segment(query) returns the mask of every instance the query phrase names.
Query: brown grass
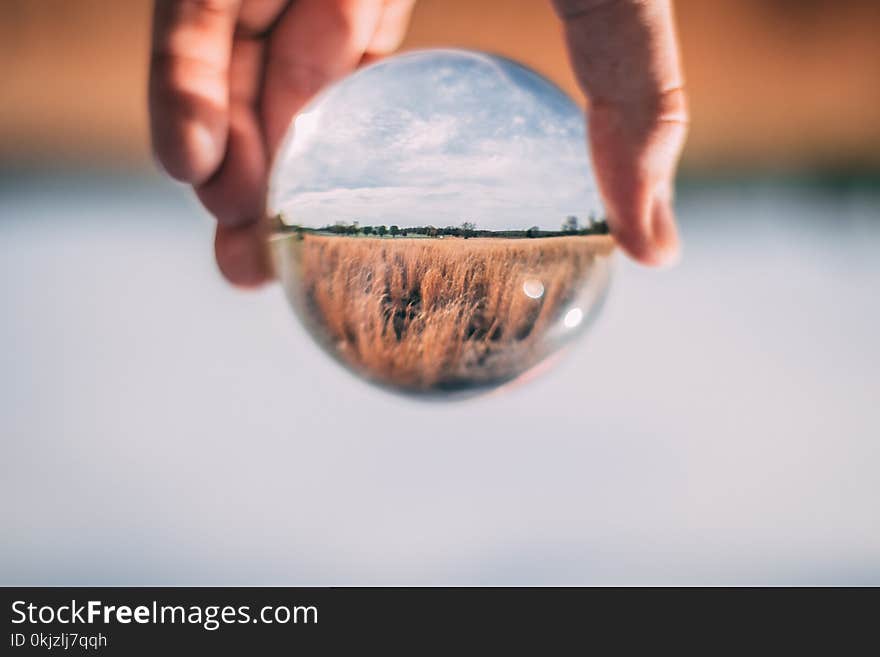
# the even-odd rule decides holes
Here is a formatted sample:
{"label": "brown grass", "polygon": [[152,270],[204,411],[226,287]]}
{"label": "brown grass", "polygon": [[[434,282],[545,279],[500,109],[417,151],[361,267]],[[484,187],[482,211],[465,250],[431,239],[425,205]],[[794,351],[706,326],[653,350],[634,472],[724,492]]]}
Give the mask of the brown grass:
{"label": "brown grass", "polygon": [[[450,389],[490,384],[512,378],[537,362],[550,350],[546,335],[591,274],[598,259],[604,260],[614,247],[608,236],[578,236],[532,239],[434,239],[345,237],[308,234],[300,237],[278,237],[274,241],[279,270],[291,300],[304,317],[309,328],[334,355],[366,377],[391,386],[418,391]],[[527,280],[542,282],[544,294],[533,300],[522,288]]]}

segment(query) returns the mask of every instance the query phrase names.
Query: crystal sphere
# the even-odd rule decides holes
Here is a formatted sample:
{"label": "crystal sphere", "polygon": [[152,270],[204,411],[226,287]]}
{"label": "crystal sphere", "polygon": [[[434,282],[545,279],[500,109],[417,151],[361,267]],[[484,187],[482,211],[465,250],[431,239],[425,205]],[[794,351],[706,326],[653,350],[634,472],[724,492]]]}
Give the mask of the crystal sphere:
{"label": "crystal sphere", "polygon": [[473,51],[430,49],[389,58],[360,70],[325,90],[294,119],[272,166],[267,204],[272,226],[271,247],[276,270],[291,304],[311,335],[332,356],[355,373],[385,387],[408,393],[442,395],[491,389],[523,376],[582,334],[598,310],[607,290],[613,241],[607,231],[586,148],[584,115],[571,99],[545,78],[507,59]]}

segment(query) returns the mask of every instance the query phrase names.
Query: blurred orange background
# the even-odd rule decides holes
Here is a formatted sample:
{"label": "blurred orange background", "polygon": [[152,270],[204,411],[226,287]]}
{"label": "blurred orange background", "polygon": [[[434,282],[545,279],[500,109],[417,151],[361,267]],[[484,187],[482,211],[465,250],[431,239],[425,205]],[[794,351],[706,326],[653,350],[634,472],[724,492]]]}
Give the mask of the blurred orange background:
{"label": "blurred orange background", "polygon": [[[684,162],[685,170],[706,172],[849,169],[874,170],[880,167],[880,2],[869,0],[679,0],[675,3],[694,120]],[[4,0],[0,5],[0,162],[15,166],[111,165],[139,169],[150,166],[145,100],[151,4],[148,0]],[[546,0],[419,0],[404,49],[434,46],[465,46],[505,54],[543,72],[579,98],[566,58],[558,22]]]}

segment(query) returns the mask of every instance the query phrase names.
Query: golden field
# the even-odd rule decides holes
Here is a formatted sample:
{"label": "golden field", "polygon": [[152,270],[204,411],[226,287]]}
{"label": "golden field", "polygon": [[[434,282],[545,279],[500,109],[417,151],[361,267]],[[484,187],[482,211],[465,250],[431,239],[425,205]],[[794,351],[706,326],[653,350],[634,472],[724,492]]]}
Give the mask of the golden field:
{"label": "golden field", "polygon": [[536,364],[554,348],[548,335],[572,301],[579,298],[592,274],[604,269],[615,244],[610,236],[572,236],[530,239],[476,238],[376,238],[310,234],[274,237],[273,248],[279,275],[291,300],[310,330],[332,354],[359,373],[375,381],[401,389],[426,392],[488,385],[510,379]]}

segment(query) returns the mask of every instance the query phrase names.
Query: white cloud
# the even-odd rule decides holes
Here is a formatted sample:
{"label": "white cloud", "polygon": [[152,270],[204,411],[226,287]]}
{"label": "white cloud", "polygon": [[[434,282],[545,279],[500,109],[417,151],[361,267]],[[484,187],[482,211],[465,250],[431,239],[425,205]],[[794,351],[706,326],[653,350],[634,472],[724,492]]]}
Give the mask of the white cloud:
{"label": "white cloud", "polygon": [[323,95],[306,120],[303,140],[296,137],[285,143],[271,181],[269,206],[300,224],[318,226],[356,219],[382,223],[448,225],[468,219],[482,227],[495,229],[536,225],[555,228],[567,214],[585,215],[600,211],[586,153],[583,121],[577,108],[556,89],[530,72],[499,58],[446,51],[436,55],[416,54],[396,58],[358,73]]}

